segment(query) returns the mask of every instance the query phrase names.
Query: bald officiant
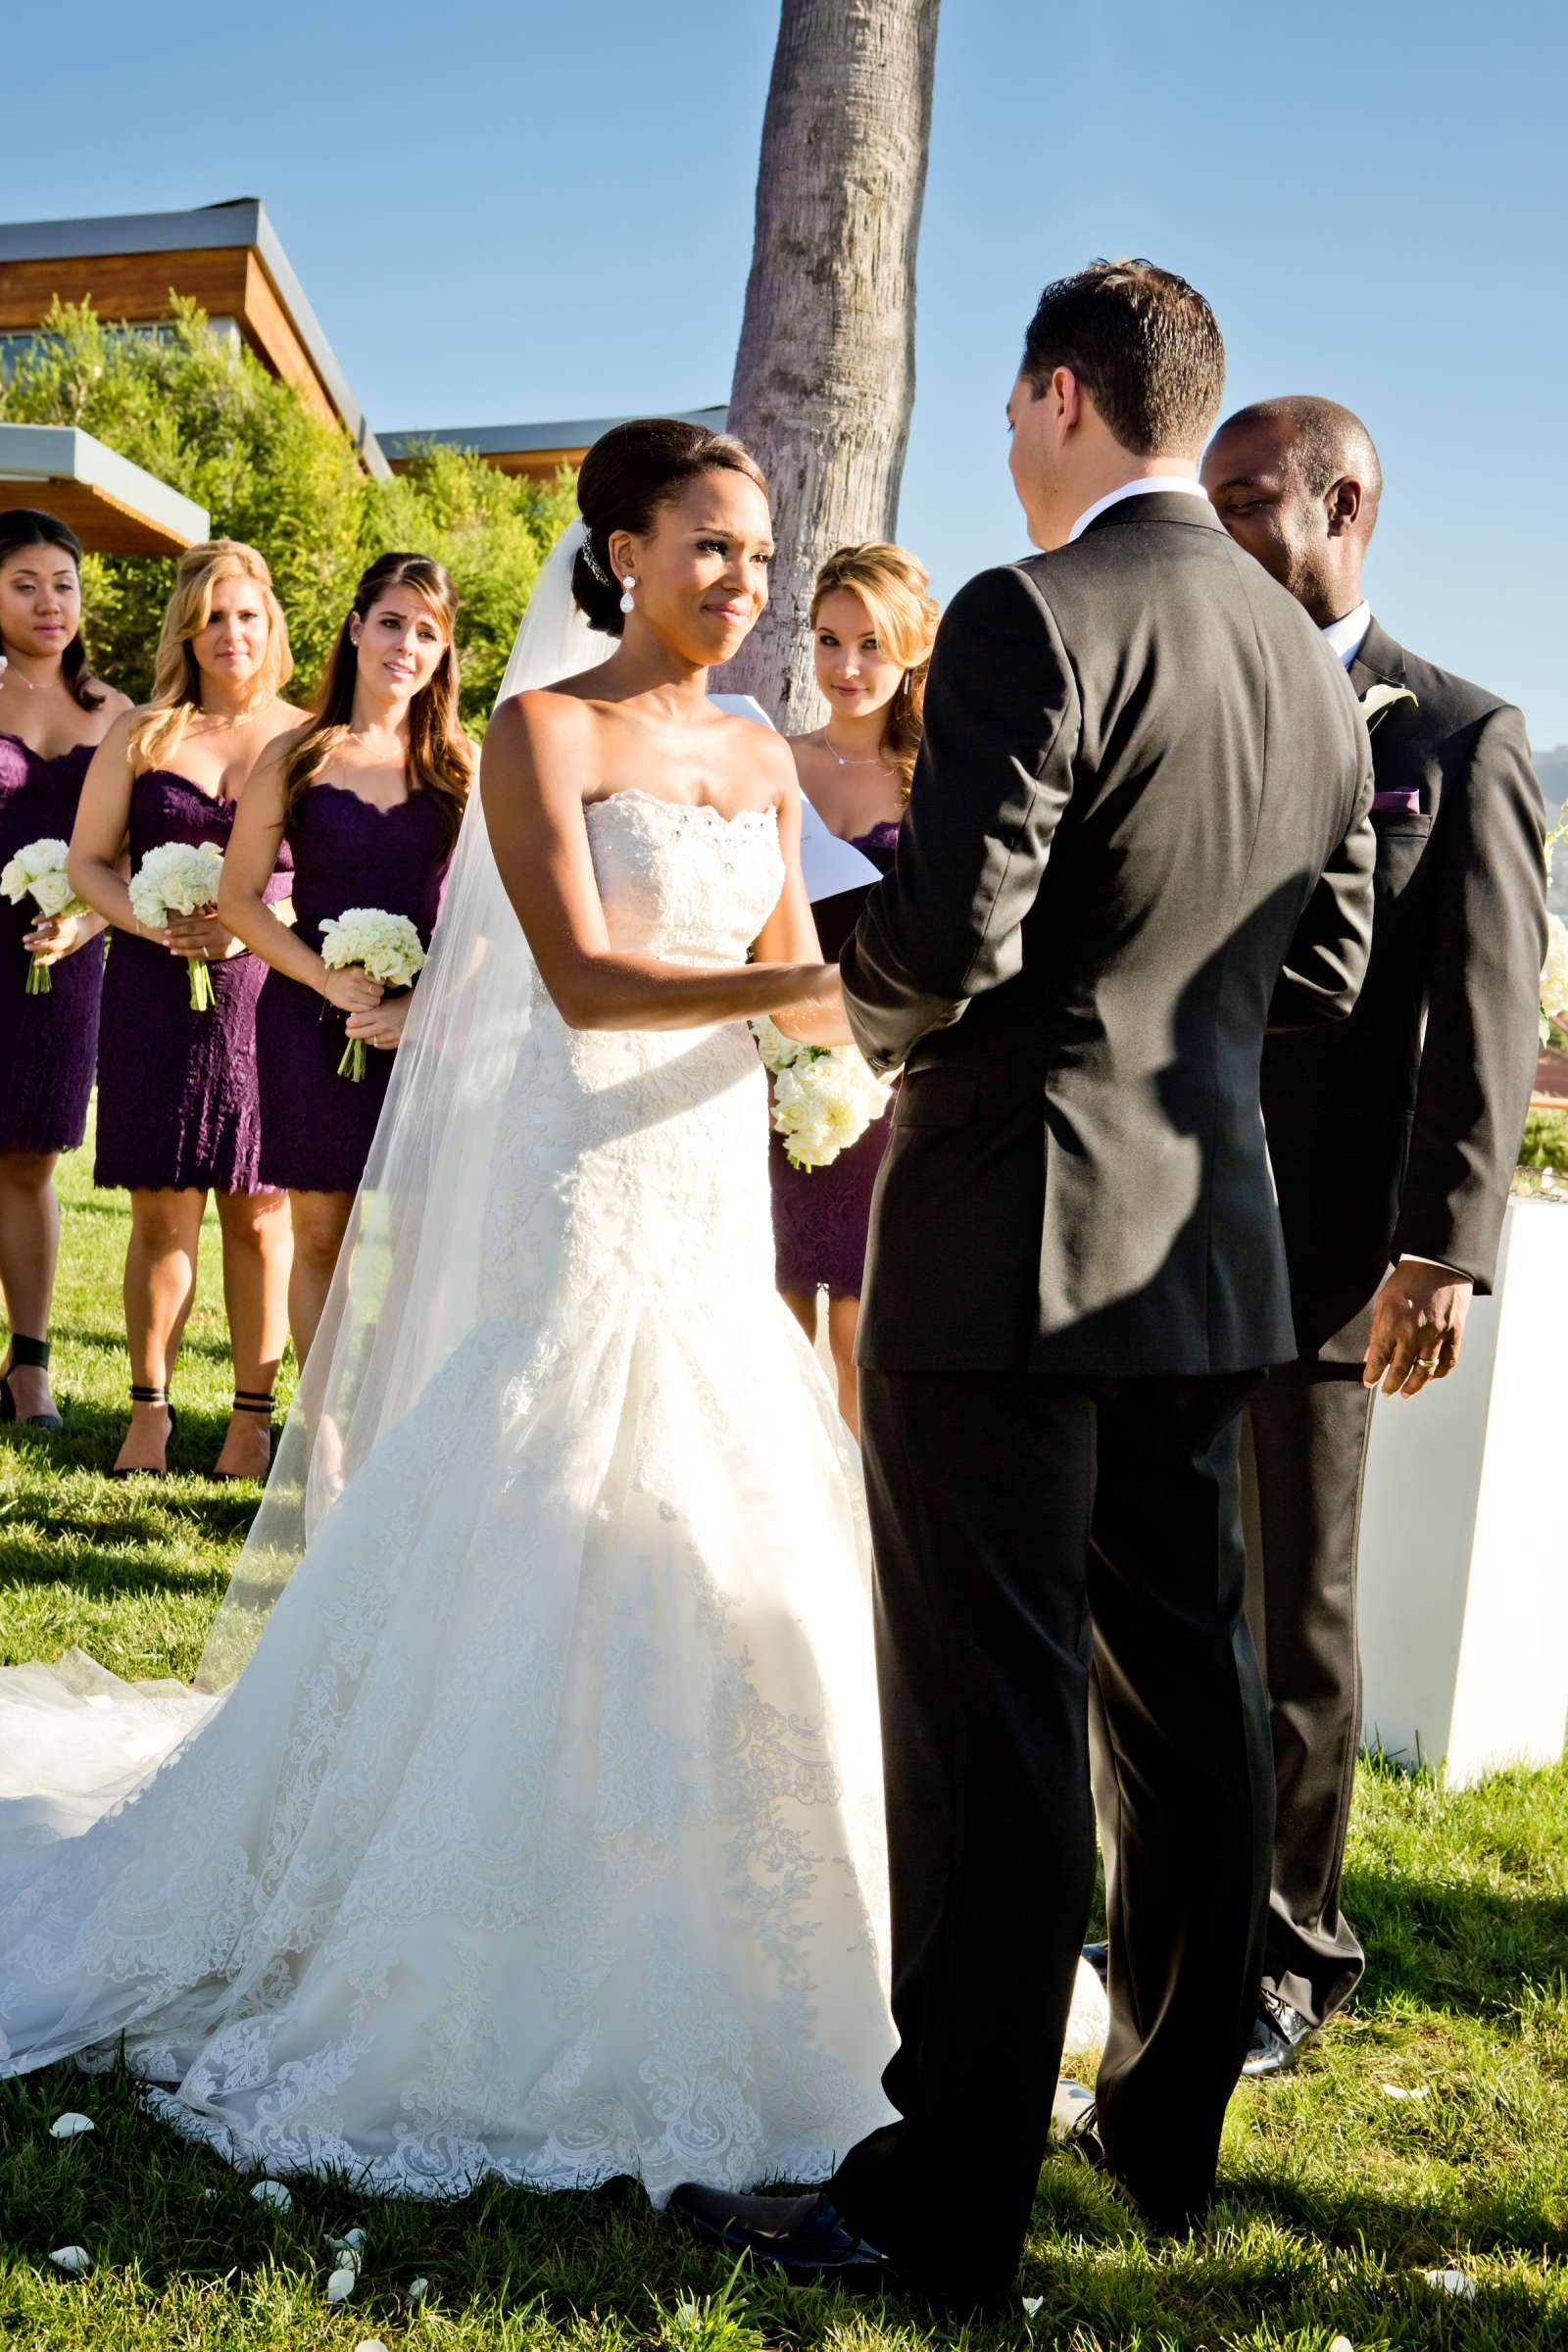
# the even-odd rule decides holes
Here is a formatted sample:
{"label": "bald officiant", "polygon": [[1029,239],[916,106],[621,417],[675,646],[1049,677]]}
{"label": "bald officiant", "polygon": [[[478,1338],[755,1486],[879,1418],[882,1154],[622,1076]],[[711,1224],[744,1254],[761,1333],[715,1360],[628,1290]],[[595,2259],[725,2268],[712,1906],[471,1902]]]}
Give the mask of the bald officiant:
{"label": "bald officiant", "polygon": [[[1358,1515],[1375,1389],[1404,1400],[1456,1372],[1471,1297],[1489,1291],[1534,1072],[1544,926],[1544,808],[1519,710],[1401,647],[1379,622],[1362,594],[1362,568],[1377,519],[1383,473],[1370,435],[1355,415],[1324,399],[1269,400],[1232,416],[1210,443],[1201,478],[1230,536],[1298,598],[1346,666],[1372,736],[1377,844],[1374,935],[1368,975],[1351,1018],[1331,1028],[1271,1036],[1264,1051],[1263,1104],[1286,1239],[1299,1355],[1250,1403],[1250,1561],[1254,1625],[1269,1684],[1279,1805],[1265,1975],[1249,2074],[1286,2068],[1356,1987],[1364,1956],[1339,1897],[1360,1715],[1355,1598]],[[1408,1563],[1412,1605],[1419,1606],[1419,1563]]]}

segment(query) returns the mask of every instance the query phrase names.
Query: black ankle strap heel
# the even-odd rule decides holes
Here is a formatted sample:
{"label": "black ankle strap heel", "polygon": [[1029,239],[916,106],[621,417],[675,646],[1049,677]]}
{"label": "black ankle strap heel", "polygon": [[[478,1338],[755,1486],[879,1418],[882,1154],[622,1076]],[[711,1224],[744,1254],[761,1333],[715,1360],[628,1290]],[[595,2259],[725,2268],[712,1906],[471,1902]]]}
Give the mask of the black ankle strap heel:
{"label": "black ankle strap heel", "polygon": [[[273,1392],[246,1392],[235,1389],[232,1411],[264,1418],[270,1424],[273,1411]],[[254,1483],[236,1473],[215,1470],[210,1474],[214,1480],[220,1483]]]}
{"label": "black ankle strap heel", "polygon": [[[165,1446],[175,1437],[178,1424],[177,1410],[169,1400],[167,1388],[163,1386],[132,1383],[128,1392],[133,1403],[165,1406],[168,1418]],[[128,1468],[112,1469],[109,1474],[113,1481],[122,1482],[137,1477],[162,1478],[171,1475],[168,1470]]]}
{"label": "black ankle strap heel", "polygon": [[18,1414],[10,1386],[10,1373],[21,1368],[47,1370],[50,1362],[51,1347],[50,1342],[12,1332],[10,1344],[10,1365],[6,1374],[0,1381],[0,1421],[37,1430],[53,1431],[64,1429],[64,1418],[57,1412],[25,1416]]}

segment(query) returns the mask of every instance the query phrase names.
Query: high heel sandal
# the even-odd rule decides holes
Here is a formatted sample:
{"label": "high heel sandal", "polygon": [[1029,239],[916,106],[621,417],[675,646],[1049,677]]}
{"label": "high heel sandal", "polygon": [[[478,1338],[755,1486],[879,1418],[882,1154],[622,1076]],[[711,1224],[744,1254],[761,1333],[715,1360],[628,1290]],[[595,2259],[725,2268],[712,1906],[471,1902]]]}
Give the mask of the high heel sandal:
{"label": "high heel sandal", "polygon": [[10,1352],[10,1363],[4,1376],[0,1376],[0,1421],[37,1430],[56,1431],[65,1428],[64,1419],[58,1412],[30,1415],[19,1415],[10,1385],[11,1372],[19,1368],[48,1369],[51,1351],[50,1343],[12,1332]]}
{"label": "high heel sandal", "polygon": [[[273,1408],[273,1392],[243,1392],[236,1389],[233,1399],[233,1411],[265,1416],[270,1424]],[[222,1483],[254,1483],[249,1475],[214,1469],[210,1475],[216,1481]]]}
{"label": "high heel sandal", "polygon": [[[166,1388],[132,1383],[129,1392],[133,1403],[162,1404],[167,1411],[168,1423],[165,1439],[166,1447],[174,1438],[177,1428],[177,1410],[169,1400]],[[163,1478],[172,1474],[168,1470],[129,1466],[111,1470],[108,1475],[113,1481],[122,1482],[137,1477]]]}

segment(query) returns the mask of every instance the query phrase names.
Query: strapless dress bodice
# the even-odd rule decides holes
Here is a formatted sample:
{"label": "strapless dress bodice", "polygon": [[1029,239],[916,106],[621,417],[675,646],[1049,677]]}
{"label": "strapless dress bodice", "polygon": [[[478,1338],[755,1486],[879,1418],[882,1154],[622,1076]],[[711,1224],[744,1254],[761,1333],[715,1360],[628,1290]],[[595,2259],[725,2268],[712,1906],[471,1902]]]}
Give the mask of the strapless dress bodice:
{"label": "strapless dress bodice", "polygon": [[612,941],[616,948],[672,961],[742,962],[777,901],[785,875],[773,810],[744,810],[729,818],[710,806],[677,804],[632,788],[588,804],[585,816],[596,878]]}

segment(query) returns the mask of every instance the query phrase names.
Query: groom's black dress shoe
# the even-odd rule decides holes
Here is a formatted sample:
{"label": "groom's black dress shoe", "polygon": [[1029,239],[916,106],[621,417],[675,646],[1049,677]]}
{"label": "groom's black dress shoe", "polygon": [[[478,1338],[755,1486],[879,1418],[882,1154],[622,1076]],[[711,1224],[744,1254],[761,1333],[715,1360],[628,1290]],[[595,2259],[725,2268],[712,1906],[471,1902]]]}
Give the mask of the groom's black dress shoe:
{"label": "groom's black dress shoe", "polygon": [[674,2189],[668,2205],[701,2236],[733,2255],[750,2254],[755,2262],[780,2271],[795,2283],[830,2285],[851,2293],[897,2291],[899,2283],[885,2255],[857,2234],[824,2190],[791,2197],[728,2192],[689,2182]]}
{"label": "groom's black dress shoe", "polygon": [[985,2289],[965,2288],[897,2267],[882,2251],[858,2235],[825,2190],[790,2197],[726,2192],[688,2182],[674,2189],[668,2204],[703,2239],[732,2256],[749,2255],[756,2266],[774,2269],[794,2284],[826,2286],[850,2294],[888,2294],[919,2303],[949,2320],[989,2320],[1004,2316],[1017,2308],[1009,2281]]}
{"label": "groom's black dress shoe", "polygon": [[1242,2068],[1244,2076],[1254,2079],[1269,2077],[1289,2070],[1321,2029],[1272,1992],[1263,1991],[1250,2046]]}

